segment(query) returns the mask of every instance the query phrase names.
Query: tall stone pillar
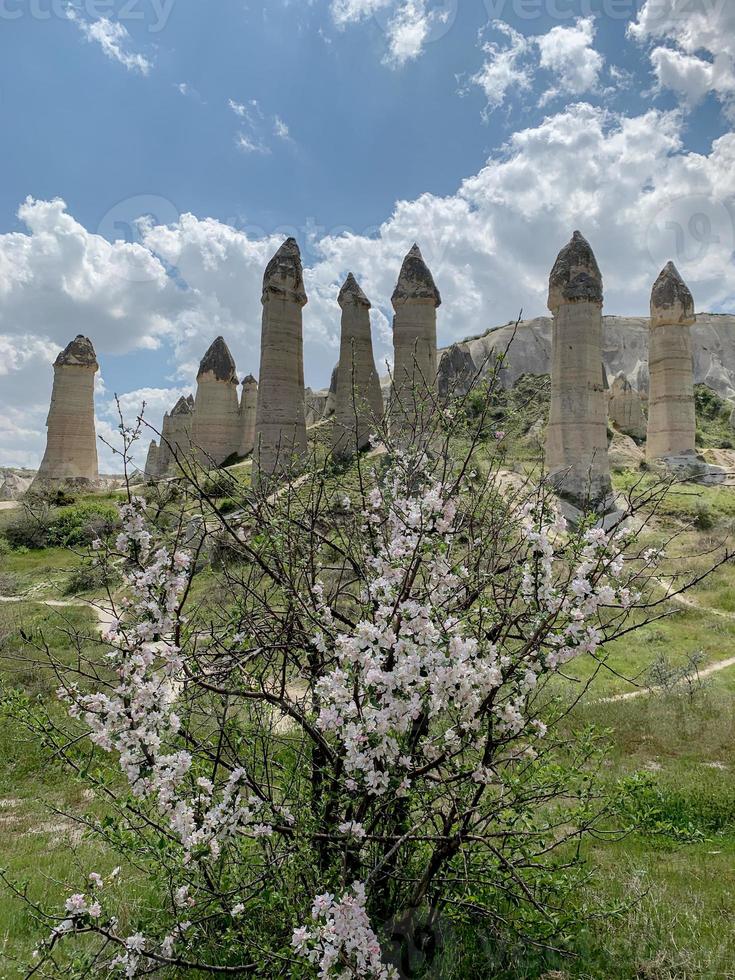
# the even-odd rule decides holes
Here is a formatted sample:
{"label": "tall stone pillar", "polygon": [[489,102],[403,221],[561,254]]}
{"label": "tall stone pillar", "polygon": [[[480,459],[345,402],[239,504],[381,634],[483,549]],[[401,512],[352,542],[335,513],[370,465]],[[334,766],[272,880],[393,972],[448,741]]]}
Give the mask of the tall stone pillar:
{"label": "tall stone pillar", "polygon": [[692,295],[673,263],[669,262],[659,276],[653,287],[651,297],[649,340],[649,399],[646,456],[648,461],[686,456],[695,456],[696,425],[693,376],[693,357],[690,327],[695,323],[694,303]]}
{"label": "tall stone pillar", "polygon": [[147,480],[153,480],[157,478],[159,474],[158,469],[159,448],[157,443],[154,439],[150,444],[147,454],[144,470],[144,475]]}
{"label": "tall stone pillar", "polygon": [[98,366],[93,345],[88,338],[78,335],[58,356],[54,364],[54,378],[51,401],[47,422],[47,441],[45,453],[34,483],[42,483],[72,481],[95,483],[99,480],[94,409],[94,381]]}
{"label": "tall stone pillar", "polygon": [[297,459],[305,455],[307,448],[304,402],[303,336],[302,311],[307,302],[299,248],[294,238],[288,238],[278,250],[268,264],[264,273],[262,300],[263,308],[261,350],[255,436],[253,475],[254,480],[291,473]]}
{"label": "tall stone pillar", "polygon": [[348,455],[367,446],[374,422],[381,419],[383,414],[383,399],[374,359],[369,312],[371,304],[350,272],[339,293],[338,302],[342,311],[340,357],[337,373],[336,407],[332,435],[332,447],[335,454]]}
{"label": "tall stone pillar", "polygon": [[238,451],[240,440],[240,427],[238,393],[238,379],[234,360],[223,338],[219,336],[211,345],[201,362],[197,378],[197,387],[191,436],[194,451],[199,462],[203,465],[220,465],[230,456]]}
{"label": "tall stone pillar", "polygon": [[418,246],[414,244],[405,257],[392,298],[394,313],[393,333],[394,351],[393,382],[390,403],[391,429],[409,442],[429,421],[436,408],[437,396],[437,362],[436,311],[441,303],[441,297]]}
{"label": "tall stone pillar", "polygon": [[158,454],[158,476],[164,476],[175,464],[176,460],[190,455],[192,448],[192,433],[194,400],[191,396],[185,397],[181,396],[170,413],[164,415],[161,437]]}
{"label": "tall stone pillar", "polygon": [[254,447],[258,392],[258,385],[256,380],[251,374],[243,379],[240,406],[240,426],[241,424],[239,455],[244,456],[250,454]]}
{"label": "tall stone pillar", "polygon": [[615,378],[609,394],[608,413],[610,419],[620,431],[636,439],[642,440],[646,435],[646,422],[639,393],[630,383],[625,374],[621,373]]}
{"label": "tall stone pillar", "polygon": [[602,277],[590,245],[579,232],[575,231],[570,243],[561,250],[550,274],[548,305],[553,316],[552,339],[551,400],[546,449],[546,461],[550,477],[561,495],[577,506],[583,506],[588,502],[599,509],[606,508],[611,492],[607,439],[607,397],[602,366]]}

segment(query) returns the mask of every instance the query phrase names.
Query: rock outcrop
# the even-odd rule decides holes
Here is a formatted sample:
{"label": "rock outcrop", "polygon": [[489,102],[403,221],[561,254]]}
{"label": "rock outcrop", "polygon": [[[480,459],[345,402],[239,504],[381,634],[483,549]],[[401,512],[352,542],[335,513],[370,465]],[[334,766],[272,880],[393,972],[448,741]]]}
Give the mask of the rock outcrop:
{"label": "rock outcrop", "polygon": [[238,452],[240,441],[240,408],[238,398],[238,381],[235,362],[222,336],[216,338],[202,359],[197,376],[197,389],[191,433],[192,446],[198,460],[202,466],[220,465],[229,457]]}
{"label": "rock outcrop", "polygon": [[95,485],[99,479],[94,409],[94,381],[98,366],[93,345],[88,338],[78,335],[58,356],[54,364],[54,380],[50,408],[47,420],[47,441],[45,453],[34,483],[76,482]]}
{"label": "rock outcrop", "polygon": [[[493,353],[502,353],[513,340],[499,376],[504,387],[512,387],[522,374],[550,374],[552,321],[550,317],[538,317],[520,322],[517,329],[514,322],[499,326],[477,337],[456,343],[460,350],[469,352],[476,369],[485,374],[494,367]],[[705,384],[725,399],[735,400],[735,315],[706,313],[697,315],[695,324],[691,329],[694,358],[694,384]],[[603,316],[603,333],[602,356],[608,376],[613,378],[622,373],[645,400],[648,390],[648,349],[649,317]]]}
{"label": "rock outcrop", "polygon": [[240,405],[240,423],[241,431],[239,451],[239,456],[245,456],[252,453],[254,447],[258,392],[258,385],[256,380],[251,374],[243,378]]}
{"label": "rock outcrop", "polygon": [[438,368],[438,391],[441,402],[445,402],[449,399],[466,395],[470,388],[478,372],[471,355],[468,350],[454,343],[451,347],[441,353]]}
{"label": "rock outcrop", "polygon": [[650,461],[695,455],[696,422],[693,359],[690,329],[695,322],[694,303],[692,296],[673,263],[669,262],[654,284],[651,296],[651,307],[649,353],[649,400],[646,457]]}
{"label": "rock outcrop", "polygon": [[32,485],[34,477],[33,473],[20,473],[10,470],[0,470],[0,501],[14,501],[20,499]]}
{"label": "rock outcrop", "polygon": [[405,257],[392,298],[394,312],[393,333],[394,357],[393,381],[390,399],[390,421],[392,430],[408,442],[425,426],[436,407],[437,371],[436,311],[441,303],[441,296],[418,246],[414,244]]}
{"label": "rock outcrop", "polygon": [[625,375],[621,373],[615,378],[609,392],[608,413],[609,418],[621,432],[634,438],[642,440],[646,437],[646,421],[643,411],[641,397],[628,380]]}
{"label": "rock outcrop", "polygon": [[149,445],[144,470],[144,475],[147,480],[153,480],[157,478],[159,474],[158,466],[159,454],[159,448],[157,443],[154,439]]}
{"label": "rock outcrop", "polygon": [[266,266],[262,295],[263,313],[258,397],[256,419],[253,476],[254,481],[291,472],[298,458],[305,456],[307,447],[304,407],[303,332],[302,311],[307,302],[299,249],[295,239],[288,238]]}
{"label": "rock outcrop", "polygon": [[374,359],[369,311],[372,306],[352,274],[349,273],[339,293],[338,302],[342,311],[341,326],[340,360],[336,372],[336,402],[332,441],[333,453],[340,455],[348,455],[367,446],[376,421],[383,418],[383,399]]}
{"label": "rock outcrop", "polygon": [[607,449],[607,398],[602,360],[602,277],[591,247],[579,232],[575,231],[570,243],[561,250],[550,274],[548,304],[553,316],[551,372],[551,399],[546,448],[546,461],[550,478],[561,494],[577,507],[589,503],[599,510],[608,509],[611,486]]}
{"label": "rock outcrop", "polygon": [[157,467],[157,475],[163,477],[174,468],[177,460],[181,461],[192,454],[192,435],[194,400],[192,396],[181,396],[171,411],[164,416],[160,443],[158,448]]}

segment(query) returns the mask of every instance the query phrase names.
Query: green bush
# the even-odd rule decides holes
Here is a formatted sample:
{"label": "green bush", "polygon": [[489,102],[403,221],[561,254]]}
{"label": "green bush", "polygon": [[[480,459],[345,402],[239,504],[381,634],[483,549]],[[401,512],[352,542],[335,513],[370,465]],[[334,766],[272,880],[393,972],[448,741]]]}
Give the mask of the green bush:
{"label": "green bush", "polygon": [[99,593],[106,589],[111,588],[120,581],[120,576],[109,568],[105,569],[96,564],[90,563],[84,563],[73,570],[68,579],[64,591],[66,595],[77,595],[82,593],[93,592]]}
{"label": "green bush", "polygon": [[51,510],[45,507],[25,511],[5,529],[5,537],[9,545],[16,550],[21,548],[38,549],[57,546],[68,547],[80,547],[88,545],[96,538],[108,536],[117,527],[118,513],[114,506],[90,503]]}
{"label": "green bush", "polygon": [[46,547],[48,543],[49,521],[49,514],[44,510],[39,513],[24,512],[5,528],[5,537],[11,548],[18,550],[22,548],[33,549],[40,549]]}
{"label": "green bush", "polygon": [[229,474],[222,472],[216,472],[208,477],[204,482],[202,488],[204,493],[209,497],[215,498],[228,497],[236,484],[233,478]]}
{"label": "green bush", "polygon": [[51,546],[76,547],[88,545],[97,538],[104,538],[114,531],[118,521],[118,512],[114,507],[97,504],[80,504],[62,510],[53,515],[48,529],[47,544]]}
{"label": "green bush", "polygon": [[614,810],[625,823],[627,828],[653,837],[664,838],[680,843],[701,841],[713,834],[728,830],[735,826],[735,796],[731,788],[721,788],[717,780],[705,779],[683,788],[667,785],[652,773],[638,772],[618,782]]}

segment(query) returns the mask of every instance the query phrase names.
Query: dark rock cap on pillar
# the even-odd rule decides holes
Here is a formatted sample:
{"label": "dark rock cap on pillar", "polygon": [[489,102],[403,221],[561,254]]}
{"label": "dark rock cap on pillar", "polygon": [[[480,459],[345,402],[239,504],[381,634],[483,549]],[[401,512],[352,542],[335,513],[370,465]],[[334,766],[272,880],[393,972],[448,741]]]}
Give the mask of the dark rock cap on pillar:
{"label": "dark rock cap on pillar", "polygon": [[235,362],[223,337],[219,336],[213,342],[200,363],[197,379],[208,373],[213,373],[217,380],[237,384],[238,381]]}
{"label": "dark rock cap on pillar", "polygon": [[669,261],[661,272],[652,288],[650,308],[652,322],[657,325],[662,323],[676,325],[691,325],[695,323],[694,301],[692,295],[673,262]]}
{"label": "dark rock cap on pillar", "polygon": [[304,285],[303,274],[300,252],[297,242],[293,237],[289,237],[280,247],[268,263],[264,274],[262,299],[264,302],[269,295],[300,303],[303,307],[307,302],[307,297]]}
{"label": "dark rock cap on pillar", "polygon": [[342,308],[351,303],[364,306],[370,309],[371,303],[363,291],[352,273],[353,272],[349,272],[345,281],[340,290],[338,297],[338,304]]}
{"label": "dark rock cap on pillar", "polygon": [[90,339],[80,334],[75,337],[57,357],[53,366],[80,366],[97,367],[96,354],[92,343]]}
{"label": "dark rock cap on pillar", "polygon": [[550,275],[549,283],[548,306],[552,313],[565,303],[586,302],[603,303],[603,285],[601,273],[591,247],[580,231],[575,231],[570,241],[559,253]]}
{"label": "dark rock cap on pillar", "polygon": [[412,300],[421,300],[431,302],[436,307],[441,306],[441,297],[432,275],[424,260],[418,245],[414,244],[405,257],[403,262],[395,289],[392,296],[393,307]]}

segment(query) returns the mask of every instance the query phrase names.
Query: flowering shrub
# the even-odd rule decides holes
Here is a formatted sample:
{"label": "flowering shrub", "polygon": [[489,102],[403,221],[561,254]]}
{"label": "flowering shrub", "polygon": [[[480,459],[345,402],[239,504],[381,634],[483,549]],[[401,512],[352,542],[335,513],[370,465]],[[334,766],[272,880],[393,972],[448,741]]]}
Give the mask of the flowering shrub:
{"label": "flowering shrub", "polygon": [[[420,442],[408,451],[389,443],[385,455],[357,461],[354,485],[330,487],[318,465],[277,493],[252,492],[242,515],[232,519],[193,491],[174,502],[158,526],[144,500],[133,496],[122,508],[116,542],[94,542],[97,563],[123,563],[123,584],[97,660],[60,673],[58,695],[69,711],[67,729],[44,723],[37,730],[57,755],[87,777],[94,770],[78,761],[85,744],[93,745],[99,773],[90,778],[111,816],[91,822],[91,832],[147,873],[158,896],[156,913],[124,926],[106,880],[94,873],[72,892],[62,912],[38,909],[51,926],[37,953],[52,972],[59,947],[80,948],[79,970],[50,976],[229,974],[389,979],[400,975],[381,947],[387,923],[433,922],[449,906],[458,918],[510,929],[520,907],[536,911],[541,938],[548,941],[565,920],[544,913],[556,887],[549,855],[593,826],[599,807],[588,778],[594,742],[585,735],[569,743],[560,728],[559,671],[576,656],[603,658],[604,645],[626,628],[661,555],[636,550],[636,536],[619,528],[567,527],[544,486],[510,484],[500,468],[504,435],[453,458],[453,418],[441,414],[430,453]],[[203,592],[195,594],[207,535],[188,533],[187,524],[195,513],[229,540],[233,555]]]}

